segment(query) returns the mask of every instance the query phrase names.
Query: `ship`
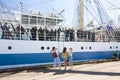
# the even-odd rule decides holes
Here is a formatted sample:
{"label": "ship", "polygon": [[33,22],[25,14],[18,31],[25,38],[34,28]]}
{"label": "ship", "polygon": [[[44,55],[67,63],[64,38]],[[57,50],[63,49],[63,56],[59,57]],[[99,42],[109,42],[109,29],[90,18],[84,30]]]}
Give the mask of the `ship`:
{"label": "ship", "polygon": [[[1,9],[0,16],[0,44],[1,45],[0,50],[0,69],[14,68],[30,66],[46,65],[53,64],[53,56],[51,53],[52,47],[56,47],[59,51],[61,63],[63,63],[62,55],[62,51],[65,46],[68,50],[71,46],[73,49],[73,62],[89,61],[94,60],[104,60],[111,59],[112,57],[113,51],[117,50],[120,55],[120,39],[119,35],[120,33],[120,29],[115,27],[112,23],[113,23],[109,18],[108,20],[109,17],[107,13],[103,7],[101,9],[101,4],[99,0],[92,0],[95,4],[97,7],[98,12],[99,16],[97,20],[100,25],[99,29],[93,30],[85,30],[83,29],[83,25],[84,17],[83,19],[84,11],[84,7],[83,9],[84,4],[84,0],[79,0],[79,4],[78,9],[79,16],[77,16],[79,25],[76,25],[80,28],[75,30],[71,28],[67,29],[63,27],[64,19],[64,18],[57,14],[51,13],[33,12],[32,11],[28,14],[21,12],[19,12],[20,16],[20,20],[19,21],[15,19],[15,15],[13,18],[13,13],[11,13],[11,11],[5,7],[4,3],[0,0],[0,5]],[[86,7],[85,8],[90,11],[91,10]]]}

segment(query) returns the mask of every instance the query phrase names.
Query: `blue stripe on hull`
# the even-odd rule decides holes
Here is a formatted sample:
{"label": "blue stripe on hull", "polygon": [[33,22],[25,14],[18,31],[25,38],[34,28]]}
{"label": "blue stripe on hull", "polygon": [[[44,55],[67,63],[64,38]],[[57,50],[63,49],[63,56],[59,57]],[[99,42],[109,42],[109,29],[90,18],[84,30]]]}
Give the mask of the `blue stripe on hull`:
{"label": "blue stripe on hull", "polygon": [[[53,57],[51,53],[32,53],[30,54],[0,54],[0,66],[12,65],[27,64],[31,64],[40,63],[41,64],[53,62]],[[73,55],[73,59],[74,61],[83,60],[81,61],[85,60],[98,59],[108,59],[112,57],[112,52],[74,52]],[[61,55],[60,53],[60,57],[61,61],[63,61]]]}
{"label": "blue stripe on hull", "polygon": [[40,63],[53,62],[53,58],[51,54],[45,53],[44,54],[38,53],[32,53],[34,54],[30,53],[32,54],[1,54],[0,57],[0,65],[12,65],[23,64],[27,64]]}
{"label": "blue stripe on hull", "polygon": [[73,55],[73,59],[76,60],[85,60],[98,59],[110,59],[112,56],[112,52],[107,52],[109,51],[105,52],[84,52],[80,53],[78,52]]}

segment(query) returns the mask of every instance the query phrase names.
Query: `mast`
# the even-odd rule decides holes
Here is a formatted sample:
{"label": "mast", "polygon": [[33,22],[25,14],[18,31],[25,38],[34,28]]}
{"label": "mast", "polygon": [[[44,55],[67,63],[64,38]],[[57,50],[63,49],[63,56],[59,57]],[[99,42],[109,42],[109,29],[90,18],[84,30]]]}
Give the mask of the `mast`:
{"label": "mast", "polygon": [[80,29],[83,29],[84,23],[84,0],[80,0]]}
{"label": "mast", "polygon": [[20,2],[20,41],[22,37],[21,33],[21,29],[22,25],[21,27],[22,23],[22,2]]}

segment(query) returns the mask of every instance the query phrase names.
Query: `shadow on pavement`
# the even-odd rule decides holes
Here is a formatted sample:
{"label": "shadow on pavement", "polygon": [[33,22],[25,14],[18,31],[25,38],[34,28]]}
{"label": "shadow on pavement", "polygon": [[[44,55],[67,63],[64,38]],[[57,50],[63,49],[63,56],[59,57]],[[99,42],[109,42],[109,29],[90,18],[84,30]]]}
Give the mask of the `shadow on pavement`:
{"label": "shadow on pavement", "polygon": [[73,70],[58,70],[44,69],[38,69],[34,70],[29,70],[26,72],[39,72],[37,73],[41,72],[45,73],[54,72],[53,75],[58,75],[68,73],[81,74],[95,75],[103,75],[116,76],[120,76],[120,73],[109,72],[105,72],[91,71],[87,71]]}

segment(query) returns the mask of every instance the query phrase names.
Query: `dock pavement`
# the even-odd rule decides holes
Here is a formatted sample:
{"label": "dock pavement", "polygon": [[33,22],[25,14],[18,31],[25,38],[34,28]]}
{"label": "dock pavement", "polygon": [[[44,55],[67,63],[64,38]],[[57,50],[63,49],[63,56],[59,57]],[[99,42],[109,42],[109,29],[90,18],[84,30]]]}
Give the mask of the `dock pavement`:
{"label": "dock pavement", "polygon": [[14,71],[4,72],[0,73],[0,80],[120,80],[120,61],[113,61],[111,62],[95,63],[88,64],[76,65],[73,66],[73,70],[69,70],[69,66],[68,66],[66,71],[64,70],[64,66],[62,66],[61,70],[56,69],[55,71],[52,67],[48,68],[42,68],[30,69],[22,70]]}

